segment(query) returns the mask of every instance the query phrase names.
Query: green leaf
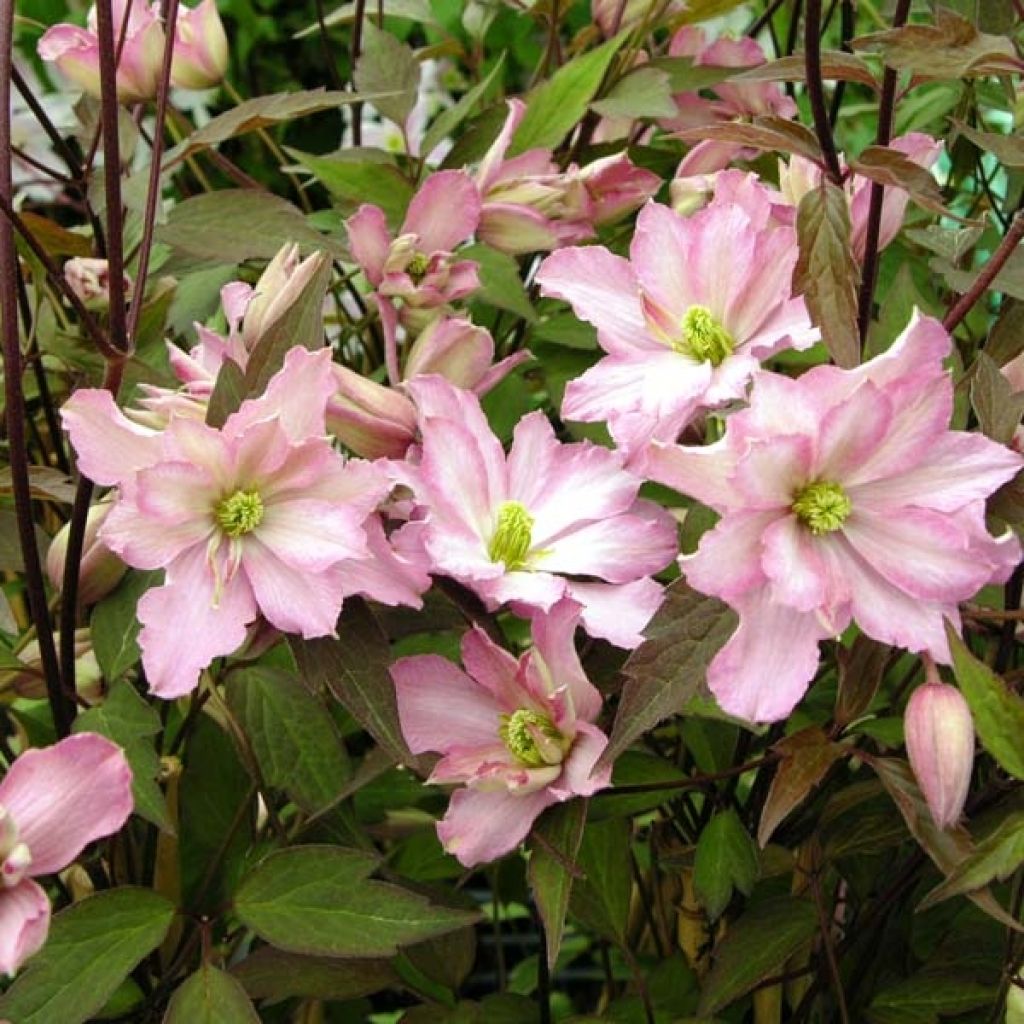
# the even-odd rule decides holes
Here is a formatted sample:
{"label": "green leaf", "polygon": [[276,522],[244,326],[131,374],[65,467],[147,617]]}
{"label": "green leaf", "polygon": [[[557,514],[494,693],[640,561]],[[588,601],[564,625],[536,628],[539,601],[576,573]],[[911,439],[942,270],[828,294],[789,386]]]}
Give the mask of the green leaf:
{"label": "green leaf", "polygon": [[1002,444],[1007,444],[1011,441],[1024,413],[1024,394],[1015,395],[1009,381],[988,354],[981,352],[977,357],[971,377],[971,404],[977,416],[982,431],[985,435]]}
{"label": "green leaf", "polygon": [[842,648],[839,669],[839,682],[834,717],[838,726],[845,727],[866,713],[878,690],[893,652],[891,648],[862,634],[857,636],[849,650]]}
{"label": "green leaf", "polygon": [[400,947],[474,924],[478,914],[432,905],[422,896],[396,886],[367,879],[376,866],[376,858],[360,851],[325,845],[289,848],[270,855],[246,876],[235,895],[234,906],[240,920],[273,946],[292,953],[347,957],[385,957],[394,955]]}
{"label": "green leaf", "polygon": [[[385,16],[410,20],[430,25],[437,25],[429,0],[382,0],[382,8]],[[338,25],[346,25],[354,21],[359,5],[351,2],[344,4],[325,16],[323,20],[324,26],[329,28]],[[319,21],[314,23],[294,34],[293,39],[301,39],[321,32]]]}
{"label": "green leaf", "polygon": [[947,622],[946,631],[952,655],[956,681],[970,708],[979,740],[984,747],[1008,773],[1018,779],[1024,779],[1024,700],[1008,688],[1003,680],[970,652],[951,624]]}
{"label": "green leaf", "polygon": [[716,948],[713,966],[705,980],[698,1011],[701,1016],[712,1014],[729,1005],[747,993],[762,980],[780,972],[787,959],[807,942],[818,928],[817,916],[812,903],[790,896],[781,896],[767,900],[751,908],[730,926],[726,936]]}
{"label": "green leaf", "polygon": [[782,755],[765,801],[758,830],[758,843],[764,847],[777,827],[796,807],[800,805],[825,776],[832,765],[844,752],[840,745],[832,742],[820,727],[811,726],[780,741],[774,749]]}
{"label": "green leaf", "polygon": [[995,880],[1006,880],[1024,861],[1024,811],[1019,811],[1008,816],[985,840],[978,844],[974,852],[959,863],[944,881],[929,892],[916,909],[924,910],[953,896],[975,891],[983,888]]}
{"label": "green leaf", "polygon": [[420,72],[420,67],[411,49],[388,32],[381,30],[369,19],[363,19],[363,50],[357,62],[353,78],[357,89],[363,94],[381,94],[372,103],[381,114],[402,128],[416,103]]}
{"label": "green leaf", "polygon": [[632,742],[671,714],[678,713],[697,692],[705,677],[707,665],[736,628],[736,615],[721,602],[699,594],[679,580],[667,588],[664,602],[645,632],[648,638],[629,658],[623,670],[626,677],[608,746],[598,765],[611,764]]}
{"label": "green leaf", "polygon": [[0,1018],[21,1024],[82,1024],[101,1010],[130,971],[163,940],[174,916],[174,905],[154,892],[132,887],[123,887],[94,894],[54,916],[46,944],[0,998]]}
{"label": "green leaf", "polygon": [[143,594],[162,579],[162,570],[129,572],[115,590],[94,607],[91,618],[90,633],[94,651],[103,676],[112,683],[138,662],[141,655],[137,642],[140,626],[137,616],[137,604]]}
{"label": "green leaf", "polygon": [[384,212],[390,225],[396,229],[401,223],[414,192],[414,187],[395,165],[388,154],[374,152],[374,158],[365,158],[367,151],[344,151],[327,155],[315,155],[296,150],[287,151],[320,181],[332,195],[348,203],[369,203],[380,207]]}
{"label": "green leaf", "polygon": [[316,268],[304,290],[284,311],[280,316],[266,327],[250,354],[245,373],[245,387],[248,395],[255,396],[262,394],[271,378],[282,367],[287,351],[300,346],[315,352],[324,346],[323,304],[332,276],[332,264],[328,254],[321,252],[312,257],[317,260]]}
{"label": "green leaf", "polygon": [[110,690],[104,702],[77,715],[72,728],[73,733],[92,732],[105,736],[122,747],[132,770],[132,789],[135,811],[167,833],[174,834],[175,830],[169,814],[165,798],[156,780],[160,770],[160,760],[151,738],[159,733],[162,727],[158,713],[140,696],[129,682],[120,679]]}
{"label": "green leaf", "polygon": [[725,811],[716,813],[701,833],[697,845],[694,864],[694,882],[697,893],[710,919],[717,920],[727,907],[734,888],[749,896],[759,875],[759,865],[755,844],[732,807]]}
{"label": "green leaf", "polygon": [[866,1018],[872,1024],[938,1024],[940,1017],[955,1016],[980,1007],[990,1005],[995,993],[992,987],[979,984],[971,978],[925,972],[878,991],[867,1009]]}
{"label": "green leaf", "polygon": [[676,137],[687,142],[699,142],[705,140],[732,142],[757,149],[798,154],[817,163],[822,161],[821,151],[814,133],[799,122],[771,116],[756,117],[752,123],[738,122],[720,122],[687,129],[675,133]]}
{"label": "green leaf", "polygon": [[245,374],[239,365],[230,357],[226,357],[219,370],[209,402],[205,421],[210,427],[221,428],[229,417],[239,408],[246,397]]}
{"label": "green leaf", "polygon": [[335,636],[308,640],[293,635],[288,639],[301,675],[310,687],[333,695],[397,763],[416,766],[419,762],[408,750],[400,728],[395,691],[388,669],[391,660],[390,649],[383,631],[366,604],[357,600],[348,600],[345,605]]}
{"label": "green leaf", "polygon": [[861,274],[851,247],[851,226],[848,202],[842,189],[824,180],[822,185],[809,191],[800,202],[797,213],[797,230],[800,252],[793,278],[794,291],[803,294],[813,323],[820,328],[826,348],[839,366],[849,368],[858,365],[860,358],[857,286]]}
{"label": "green leaf", "polygon": [[574,865],[582,840],[587,811],[587,801],[578,799],[549,808],[532,829],[531,852],[528,871],[531,888],[544,928],[548,964],[553,970],[561,946],[566,914],[576,869]]}
{"label": "green leaf", "polygon": [[979,131],[959,120],[953,119],[953,125],[958,133],[965,136],[979,148],[993,154],[1002,165],[1015,168],[1024,168],[1024,137],[1016,134],[1010,135]]}
{"label": "green leaf", "polygon": [[226,696],[228,704],[249,739],[264,779],[272,787],[283,790],[304,810],[315,813],[335,801],[351,774],[345,749],[329,714],[322,704],[291,675],[270,668],[252,667],[232,673],[227,684]]}
{"label": "green leaf", "polygon": [[242,985],[232,975],[205,964],[178,987],[171,999],[162,1024],[259,1024],[260,1019]]}
{"label": "green leaf", "polygon": [[643,66],[620,79],[602,99],[591,104],[593,110],[605,117],[650,118],[676,116],[677,110],[673,97],[673,87],[669,74],[664,69]]}
{"label": "green leaf", "polygon": [[459,257],[477,262],[481,289],[474,295],[475,300],[509,311],[530,322],[536,320],[536,314],[520,276],[519,264],[513,256],[494,249],[482,243],[477,243],[460,249]]}
{"label": "green leaf", "polygon": [[472,112],[487,93],[493,83],[503,71],[505,57],[503,53],[486,77],[463,95],[457,103],[441,111],[424,134],[420,147],[419,155],[423,158],[427,157],[444,141],[450,138],[455,130],[462,122]]}
{"label": "green leaf", "polygon": [[630,840],[631,828],[629,823],[620,818],[587,825],[575,864],[583,874],[574,881],[570,895],[570,907],[573,914],[588,928],[622,946],[625,942],[632,885]]}
{"label": "green leaf", "polygon": [[342,959],[323,957],[309,957],[285,952],[264,945],[231,969],[252,999],[267,999],[275,1002],[290,998],[306,998],[330,1001],[344,1001],[358,998],[397,985],[398,979],[389,961],[381,959]]}
{"label": "green leaf", "polygon": [[625,38],[626,33],[621,33],[597,48],[577,57],[560,67],[551,78],[544,82],[527,96],[527,109],[509,147],[509,157],[537,147],[555,148],[582,118],[599,89],[609,66]]}

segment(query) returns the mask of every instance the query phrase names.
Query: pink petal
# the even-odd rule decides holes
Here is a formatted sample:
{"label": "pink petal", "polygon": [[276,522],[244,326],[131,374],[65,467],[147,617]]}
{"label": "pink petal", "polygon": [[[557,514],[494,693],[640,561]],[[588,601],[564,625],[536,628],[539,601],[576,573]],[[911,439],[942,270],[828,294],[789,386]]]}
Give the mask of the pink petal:
{"label": "pink petal", "polygon": [[587,677],[580,661],[575,642],[575,633],[581,619],[582,607],[572,600],[565,599],[558,602],[546,613],[535,614],[531,622],[534,649],[531,667],[545,674],[549,683],[545,688],[550,693],[557,687],[568,686],[575,718],[579,722],[595,722],[602,708],[602,699],[600,693]]}
{"label": "pink petal", "polygon": [[105,486],[121,484],[139,470],[158,461],[161,456],[160,434],[156,431],[137,425],[126,418],[116,406],[110,392],[102,389],[80,389],[71,396],[61,410],[62,423],[74,446],[80,471],[95,483]]}
{"label": "pink petal", "polygon": [[729,512],[710,530],[702,535],[698,549],[693,555],[680,557],[680,566],[690,585],[703,593],[716,596],[732,604],[754,587],[762,585],[766,579],[762,563],[762,550],[765,531],[786,512],[777,509],[759,510],[743,509]]}
{"label": "pink petal", "polygon": [[762,562],[764,572],[773,585],[771,589],[772,599],[801,612],[811,612],[825,601],[828,583],[826,563],[818,549],[814,535],[793,515],[783,515],[764,531]]}
{"label": "pink petal", "polygon": [[252,535],[279,560],[293,569],[319,573],[342,560],[363,557],[366,553],[366,539],[361,524],[366,515],[357,510],[330,502],[298,498],[286,500],[272,500],[265,502],[263,519]]}
{"label": "pink petal", "polygon": [[546,789],[523,795],[514,795],[504,791],[478,791],[460,788],[452,796],[447,813],[437,827],[438,835],[446,851],[453,854],[466,868],[495,860],[514,849],[526,838],[534,821],[545,808],[556,802],[557,798]]}
{"label": "pink petal", "polygon": [[381,282],[391,242],[384,212],[378,206],[363,204],[345,223],[352,255],[363,270],[371,284],[375,287]]}
{"label": "pink petal", "polygon": [[419,655],[398,659],[389,670],[395,683],[401,729],[410,750],[415,754],[431,751],[446,753],[455,746],[472,747],[492,745],[499,736],[501,707],[490,692],[445,658],[437,655]]}
{"label": "pink petal", "polygon": [[752,509],[789,508],[803,486],[814,479],[814,444],[810,437],[795,435],[781,435],[751,445],[736,466],[732,481],[745,508]]}
{"label": "pink petal", "polygon": [[594,767],[608,743],[608,737],[595,726],[585,721],[577,722],[576,735],[569,755],[563,764],[562,773],[558,780],[549,787],[550,791],[562,801],[575,796],[588,796],[611,785],[611,766],[606,766],[595,774]]}
{"label": "pink petal", "polygon": [[645,475],[650,479],[693,497],[717,511],[722,512],[739,503],[732,477],[736,469],[737,459],[736,452],[723,440],[697,448],[655,442],[646,454]]}
{"label": "pink petal", "polygon": [[559,576],[544,571],[514,571],[504,573],[494,578],[479,580],[464,580],[492,609],[500,605],[512,603],[518,614],[528,614],[527,609],[546,611],[566,593],[566,582]]}
{"label": "pink petal", "polygon": [[644,641],[643,631],[647,626],[664,599],[664,588],[651,578],[645,577],[630,583],[617,585],[600,583],[570,583],[567,588],[568,595],[583,607],[582,616],[583,627],[590,636],[601,638],[623,649],[634,649]]}
{"label": "pink petal", "polygon": [[107,546],[131,566],[142,569],[156,569],[165,567],[184,553],[198,546],[205,548],[206,543],[213,535],[215,530],[210,507],[202,517],[193,517],[177,522],[147,516],[134,501],[123,497],[112,508],[100,531],[100,537]]}
{"label": "pink petal", "polygon": [[219,601],[215,602],[215,579],[205,548],[197,547],[183,553],[167,567],[164,585],[146,591],[138,604],[138,617],[143,626],[139,639],[146,675],[152,694],[167,699],[185,695],[196,687],[199,675],[215,658],[232,653],[245,642],[247,625],[257,617],[257,606],[245,576],[239,573],[222,585]]}
{"label": "pink petal", "polygon": [[92,733],[83,733],[65,739],[50,747],[29,750],[16,759],[0,785],[0,803],[10,814],[18,829],[20,841],[29,847],[32,859],[29,871],[33,875],[47,875],[61,870],[73,861],[90,842],[120,830],[134,808],[131,788],[132,774],[121,748],[109,740]]}
{"label": "pink petal", "polygon": [[[697,261],[704,257],[701,238],[697,233],[699,214],[685,220],[669,207],[652,202],[647,204],[639,213],[630,252],[632,265],[644,293],[669,314],[674,322],[678,322],[689,307],[696,304],[711,305],[708,300],[710,290],[702,287],[702,278],[720,271],[718,267],[703,266]],[[728,235],[728,243],[733,244],[747,227],[747,220],[741,210],[742,223],[735,225],[721,225],[723,229],[737,227],[736,239]],[[714,314],[721,318],[724,302],[711,309]],[[594,283],[602,283],[602,277],[593,274]],[[736,268],[729,268],[727,274]]]}
{"label": "pink petal", "polygon": [[0,973],[12,975],[34,954],[44,945],[48,933],[51,910],[49,900],[43,889],[36,882],[26,878],[12,888],[0,888]]}
{"label": "pink petal", "polygon": [[506,712],[510,712],[522,707],[526,696],[523,686],[519,679],[519,662],[508,651],[494,643],[479,627],[475,626],[463,634],[461,645],[461,657],[466,670],[478,686],[490,694],[495,706]]}
{"label": "pink petal", "polygon": [[544,260],[536,276],[542,295],[561,299],[570,303],[577,316],[598,328],[598,341],[608,353],[624,354],[660,348],[660,344],[649,337],[641,308],[639,288],[633,269],[628,261],[599,246],[571,247],[558,250]]}
{"label": "pink petal", "polygon": [[409,551],[397,552],[385,535],[379,516],[372,516],[363,522],[363,529],[367,537],[367,552],[365,556],[343,562],[337,567],[342,576],[345,596],[360,595],[390,606],[403,605],[415,608],[422,607],[421,595],[429,589],[432,583],[427,562],[420,552],[413,558]]}
{"label": "pink petal", "polygon": [[476,185],[464,171],[448,170],[433,173],[429,176],[412,200],[400,233],[419,235],[419,245],[427,253],[453,250],[474,233],[480,218],[481,200]]}

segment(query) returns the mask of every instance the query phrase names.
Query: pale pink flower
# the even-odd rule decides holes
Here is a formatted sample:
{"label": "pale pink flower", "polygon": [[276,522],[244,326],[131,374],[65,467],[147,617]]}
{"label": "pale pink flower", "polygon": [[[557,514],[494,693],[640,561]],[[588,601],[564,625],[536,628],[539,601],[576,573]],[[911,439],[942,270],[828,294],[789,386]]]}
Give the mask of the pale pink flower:
{"label": "pale pink flower", "polygon": [[934,821],[941,828],[946,829],[957,823],[963,811],[972,775],[975,743],[972,716],[966,701],[957,688],[942,683],[933,669],[924,684],[915,689],[907,705],[904,718],[906,747],[910,763]]}
{"label": "pale pink flower", "polygon": [[[421,544],[433,569],[468,586],[492,609],[505,605],[526,612],[548,610],[565,595],[583,604],[583,623],[588,632],[625,648],[638,645],[641,632],[661,601],[661,588],[649,575],[665,567],[677,549],[675,521],[658,505],[637,499],[640,480],[623,469],[621,455],[588,442],[568,444],[558,443],[547,417],[536,411],[518,422],[509,456],[505,455],[474,396],[439,377],[419,377],[407,386],[418,408],[423,451],[419,465],[409,468],[409,481],[425,516],[403,528],[403,540]],[[579,582],[578,576],[605,582]]]}
{"label": "pale pink flower", "polygon": [[228,41],[217,7],[216,0],[203,0],[193,10],[181,4],[177,14],[171,76],[173,86],[186,89],[206,89],[218,84],[222,80],[229,61]]}
{"label": "pale pink flower", "polygon": [[453,793],[447,813],[436,829],[445,849],[467,867],[494,860],[513,850],[527,835],[536,817],[548,806],[579,796],[588,796],[610,784],[610,767],[594,773],[594,766],[607,744],[607,737],[594,724],[601,710],[601,696],[585,675],[574,646],[574,633],[580,618],[580,606],[563,599],[532,621],[533,647],[517,660],[476,627],[462,636],[462,659],[465,671],[439,655],[424,655],[401,658],[389,669],[395,682],[401,728],[412,753],[436,751],[443,755],[429,779],[430,783],[463,785]]}
{"label": "pale pink flower", "polygon": [[[854,174],[845,179],[844,188],[850,208],[851,228],[851,243],[857,262],[863,262],[865,255],[867,227],[872,181],[862,175]],[[815,163],[797,155],[792,155],[788,164],[780,160],[779,165],[780,191],[796,207],[804,195],[821,184],[823,171]],[[909,197],[905,189],[889,185],[884,191],[879,234],[878,251],[882,250],[892,242],[901,229]],[[889,148],[903,155],[916,164],[927,169],[934,164],[942,150],[942,143],[923,133],[911,133],[894,139],[889,144]]]}
{"label": "pale pink flower", "polygon": [[[94,308],[104,308],[109,306],[110,298],[109,262],[105,259],[76,257],[67,261],[64,266],[64,274],[65,280],[76,296],[84,303]],[[128,275],[123,275],[125,298],[131,297],[132,282]]]}
{"label": "pale pink flower", "polygon": [[[132,103],[153,98],[157,91],[165,44],[165,36],[159,17],[159,3],[148,4],[143,0],[112,0],[111,5],[115,41],[119,36],[126,12],[130,7],[124,44],[121,50],[116,75],[116,93],[121,102]],[[99,51],[95,6],[88,13],[87,28],[64,23],[50,27],[38,42],[38,54],[45,61],[54,62],[63,75],[91,96],[100,98]]]}
{"label": "pale pink flower", "polygon": [[818,640],[840,634],[853,619],[864,633],[883,642],[949,661],[943,618],[959,623],[958,606],[989,582],[1006,580],[1020,557],[1020,545],[1010,532],[995,540],[985,526],[985,499],[1024,464],[1021,456],[980,435],[948,430],[954,389],[941,361],[951,352],[951,338],[938,321],[918,315],[888,351],[851,371],[820,365],[795,380],[768,372],[757,375],[748,408],[729,416],[723,440],[698,448],[655,444],[646,467],[650,477],[700,500],[723,516],[702,538],[697,552],[680,563],[691,586],[720,598],[739,612],[740,626],[709,666],[708,681],[722,708],[753,722],[782,720],[801,699],[819,664]]}
{"label": "pale pink flower", "polygon": [[48,896],[34,878],[54,874],[72,863],[89,843],[118,831],[132,812],[131,771],[121,749],[111,741],[89,732],[65,738],[49,748],[29,750],[17,757],[0,783],[0,973],[12,974],[45,944],[51,912]]}
{"label": "pale pink flower", "polygon": [[81,472],[99,484],[119,487],[119,501],[99,532],[103,541],[132,567],[165,570],[165,583],[147,592],[139,603],[143,665],[154,694],[174,698],[194,689],[200,672],[217,656],[230,654],[244,642],[247,626],[261,614],[280,630],[312,637],[332,634],[344,596],[357,592],[374,596],[374,553],[368,547],[366,522],[392,485],[383,468],[356,460],[345,462],[325,437],[325,407],[335,388],[329,350],[314,352],[293,348],[261,397],[245,401],[219,431],[191,418],[173,417],[164,431],[152,431],[126,419],[105,390],[78,390],[64,407],[62,417],[78,454]]}
{"label": "pale pink flower", "polygon": [[[363,457],[401,459],[415,440],[417,421],[415,406],[403,389],[381,385],[346,367],[334,365],[338,389],[328,405],[327,414],[328,429],[352,451]],[[531,357],[530,351],[522,350],[494,364],[494,342],[489,332],[464,318],[440,317],[432,320],[417,336],[410,346],[401,370],[402,381],[406,382],[422,375],[439,374],[458,386],[482,396],[498,383],[516,366]]]}
{"label": "pale pink flower", "polygon": [[567,386],[561,414],[572,421],[607,421],[614,440],[631,456],[640,455],[649,439],[672,440],[701,409],[717,407],[744,396],[749,379],[763,360],[786,348],[806,349],[821,336],[810,322],[803,299],[792,295],[792,272],[798,255],[795,229],[770,222],[770,204],[742,206],[734,202],[716,203],[686,219],[668,207],[651,203],[641,210],[627,260],[599,246],[566,248],[547,257],[536,275],[542,294],[567,300],[579,317],[595,325],[606,357]]}

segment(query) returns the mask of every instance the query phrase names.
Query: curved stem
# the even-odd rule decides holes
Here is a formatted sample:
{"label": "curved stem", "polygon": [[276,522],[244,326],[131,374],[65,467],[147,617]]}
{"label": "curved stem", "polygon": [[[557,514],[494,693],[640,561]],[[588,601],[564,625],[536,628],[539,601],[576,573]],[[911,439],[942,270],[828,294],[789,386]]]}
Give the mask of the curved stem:
{"label": "curved stem", "polygon": [[843,178],[825,100],[821,63],[821,35],[822,7],[821,0],[807,0],[805,16],[805,51],[806,85],[816,132],[823,157],[826,174],[833,184],[841,186]]}

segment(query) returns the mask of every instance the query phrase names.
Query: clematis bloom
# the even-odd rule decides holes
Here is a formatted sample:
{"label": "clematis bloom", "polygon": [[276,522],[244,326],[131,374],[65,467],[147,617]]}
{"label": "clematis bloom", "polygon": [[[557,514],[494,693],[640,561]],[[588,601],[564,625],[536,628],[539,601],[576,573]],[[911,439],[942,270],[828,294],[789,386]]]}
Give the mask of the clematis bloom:
{"label": "clematis bloom", "polygon": [[[392,485],[384,469],[358,460],[344,461],[325,437],[325,408],[335,388],[328,349],[313,353],[297,347],[291,351],[261,397],[245,401],[219,431],[188,417],[172,417],[164,431],[148,430],[123,417],[106,390],[78,390],[65,405],[61,415],[77,452],[81,471],[97,483],[119,487],[119,499],[100,530],[100,538],[128,564],[142,569],[165,569],[165,582],[139,600],[141,660],[154,694],[170,698],[190,692],[212,659],[235,651],[245,639],[247,626],[261,614],[276,628],[310,637],[332,634],[345,595],[379,592],[374,553],[368,547],[366,522]],[[394,603],[394,583],[380,593],[385,603]],[[406,593],[408,603],[419,603],[416,594]]]}
{"label": "clematis bloom", "polygon": [[806,349],[821,336],[809,319],[803,299],[792,295],[791,279],[798,252],[795,229],[772,222],[770,203],[716,202],[687,219],[665,206],[650,203],[640,212],[628,261],[599,246],[565,248],[547,257],[536,275],[542,294],[567,300],[579,317],[597,326],[599,343],[608,355],[567,386],[561,414],[568,419],[590,422],[607,421],[614,440],[631,456],[641,454],[650,439],[671,441],[698,412],[742,397],[760,361],[787,347]]}
{"label": "clematis bloom", "polygon": [[476,627],[462,637],[462,659],[465,671],[437,654],[400,658],[390,669],[396,688],[400,725],[412,753],[436,751],[443,755],[428,781],[439,784],[464,784],[452,796],[447,813],[436,829],[445,849],[467,867],[494,860],[514,849],[527,835],[534,820],[547,806],[579,796],[588,796],[610,784],[611,769],[593,770],[609,740],[594,724],[602,706],[601,696],[585,675],[573,643],[581,609],[572,601],[562,600],[532,621],[533,647],[517,660]]}
{"label": "clematis bloom", "polygon": [[[165,45],[165,35],[158,15],[159,3],[150,4],[142,0],[111,0],[115,42],[119,37],[127,12],[127,23],[116,74],[117,99],[124,103],[133,103],[154,98],[157,92]],[[49,27],[38,43],[38,55],[45,61],[55,63],[63,75],[90,95],[100,99],[99,52],[95,6],[88,11],[87,28],[64,23]]]}
{"label": "clematis bloom", "polygon": [[474,396],[436,376],[417,378],[407,386],[418,408],[422,448],[420,463],[409,468],[409,483],[424,514],[403,529],[403,537],[420,543],[433,571],[450,576],[473,590],[492,610],[504,604],[525,612],[547,611],[564,596],[572,597],[583,606],[582,619],[586,631],[625,648],[641,642],[641,632],[660,603],[663,589],[649,575],[665,567],[677,550],[675,521],[658,505],[636,498],[641,481],[623,468],[621,455],[590,443],[560,444],[542,412],[528,414],[518,422],[507,458]]}
{"label": "clematis bloom", "polygon": [[120,747],[99,735],[84,732],[64,739],[49,748],[29,750],[17,757],[0,783],[0,973],[12,974],[45,944],[52,910],[46,892],[33,878],[54,874],[72,863],[89,843],[118,831],[132,812],[131,771]]}
{"label": "clematis bloom", "polygon": [[703,448],[656,444],[647,462],[648,475],[712,507],[723,517],[702,539],[695,554],[680,561],[688,582],[699,591],[719,597],[740,613],[739,628],[709,665],[708,682],[722,708],[741,718],[762,722],[783,719],[799,701],[818,668],[818,640],[841,633],[853,619],[864,633],[880,641],[949,661],[943,618],[959,623],[957,606],[988,583],[1007,579],[1020,557],[1020,545],[1011,532],[994,539],[985,526],[985,499],[1024,465],[1021,455],[980,435],[948,430],[954,389],[942,362],[951,350],[951,338],[938,321],[917,315],[889,350],[852,371],[820,365],[795,380],[766,372],[756,378],[748,408],[728,417],[724,439]]}

